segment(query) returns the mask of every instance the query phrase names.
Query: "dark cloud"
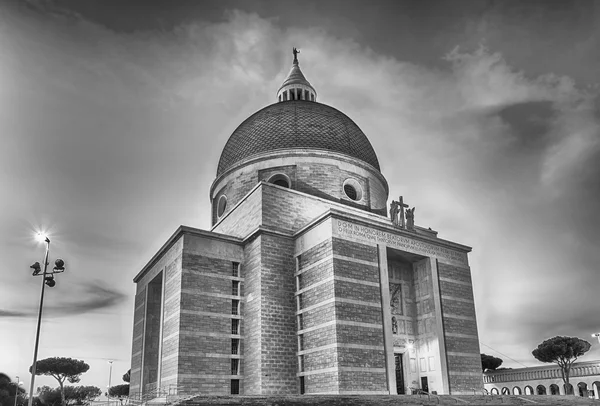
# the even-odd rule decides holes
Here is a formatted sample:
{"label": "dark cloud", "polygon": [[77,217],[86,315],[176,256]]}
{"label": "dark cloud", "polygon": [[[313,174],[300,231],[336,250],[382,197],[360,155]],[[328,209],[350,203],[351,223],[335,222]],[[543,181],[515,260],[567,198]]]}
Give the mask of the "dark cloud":
{"label": "dark cloud", "polygon": [[499,117],[510,126],[510,132],[519,139],[519,148],[533,149],[538,151],[547,145],[548,141],[548,135],[552,127],[556,112],[551,101],[527,101],[525,102],[511,104],[503,107],[496,112]]}
{"label": "dark cloud", "polygon": [[[61,317],[79,315],[117,306],[123,303],[127,299],[126,295],[99,282],[93,282],[88,284],[79,286],[74,286],[70,289],[73,294],[73,299],[62,297],[62,301],[57,304],[48,305],[44,306],[44,317]],[[5,310],[0,310],[0,318],[23,318],[36,317],[39,311],[33,307],[29,309],[20,311],[3,309]]]}

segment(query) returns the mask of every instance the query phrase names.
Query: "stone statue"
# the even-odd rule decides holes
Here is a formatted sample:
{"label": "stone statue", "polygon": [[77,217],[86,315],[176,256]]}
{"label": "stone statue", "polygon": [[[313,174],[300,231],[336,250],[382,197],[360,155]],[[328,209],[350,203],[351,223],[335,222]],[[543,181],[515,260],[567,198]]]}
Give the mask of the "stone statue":
{"label": "stone statue", "polygon": [[294,57],[294,61],[292,62],[297,63],[298,63],[297,54],[301,52],[297,50],[298,49],[294,47],[293,50]]}
{"label": "stone statue", "polygon": [[399,223],[400,227],[404,228],[405,226],[405,222],[404,209],[409,207],[408,205],[403,202],[403,196],[401,196],[400,195],[398,204],[399,210]]}
{"label": "stone statue", "polygon": [[400,203],[396,201],[392,201],[390,205],[390,216],[391,220],[394,225],[398,225],[399,204]]}
{"label": "stone statue", "polygon": [[406,211],[406,215],[407,229],[414,230],[414,215],[415,207],[411,208],[413,209],[407,209]]}

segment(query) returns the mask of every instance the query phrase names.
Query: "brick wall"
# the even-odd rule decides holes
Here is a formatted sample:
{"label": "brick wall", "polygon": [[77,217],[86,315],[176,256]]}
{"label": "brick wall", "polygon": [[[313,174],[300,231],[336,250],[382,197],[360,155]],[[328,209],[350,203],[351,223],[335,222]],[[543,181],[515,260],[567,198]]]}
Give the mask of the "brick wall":
{"label": "brick wall", "polygon": [[262,354],[261,341],[261,331],[262,325],[261,310],[261,283],[262,279],[261,268],[261,246],[262,236],[258,236],[247,243],[244,247],[244,271],[245,284],[244,288],[246,298],[244,316],[244,351],[243,368],[246,373],[244,377],[242,393],[246,395],[256,395],[261,394],[262,380],[262,367],[261,358]]}
{"label": "brick wall", "polygon": [[134,302],[134,322],[133,331],[132,354],[131,362],[130,393],[139,393],[141,389],[141,373],[142,361],[143,341],[145,312],[145,306],[146,286],[142,285],[137,285],[136,288],[137,291]]}
{"label": "brick wall", "polygon": [[233,208],[233,203],[228,202],[228,208],[227,213],[218,225],[212,231],[219,233],[245,238],[250,232],[256,229],[262,223],[262,192],[259,187],[252,192],[236,209],[230,212],[229,209]]}
{"label": "brick wall", "polygon": [[379,282],[378,256],[376,247],[334,238],[332,244],[334,259],[335,290],[337,327],[336,334],[339,372],[339,393],[357,391],[357,381],[361,392],[382,392],[387,390],[380,287]]}
{"label": "brick wall", "polygon": [[162,271],[147,285],[147,298],[145,319],[144,344],[143,355],[144,359],[142,371],[142,387],[145,392],[151,386],[155,387],[158,382],[159,362],[161,340],[161,326],[162,286]]}
{"label": "brick wall", "polygon": [[330,302],[323,304],[323,301],[334,298],[332,243],[331,239],[327,239],[300,254],[298,258],[298,296],[301,310],[300,343],[301,374],[305,378],[305,393],[313,393],[334,392],[338,390],[337,351],[334,347],[322,348],[336,343],[335,302]]}
{"label": "brick wall", "polygon": [[287,394],[296,392],[298,384],[296,379],[297,365],[296,350],[296,304],[294,299],[295,285],[294,275],[295,265],[293,258],[294,240],[274,235],[264,234],[261,238],[261,314],[262,368],[261,388],[263,394]]}
{"label": "brick wall", "polygon": [[[136,284],[136,301],[134,315],[134,328],[132,349],[131,378],[130,394],[144,392],[146,389],[142,383],[161,383],[166,376],[171,376],[172,380],[166,383],[173,383],[176,375],[176,370],[171,363],[162,362],[160,366],[160,380],[158,375],[159,367],[159,353],[164,357],[177,352],[177,340],[170,340],[165,344],[165,339],[179,328],[174,325],[177,320],[178,299],[172,295],[178,291],[181,266],[181,254],[183,247],[183,238],[179,238],[159,257],[153,263]],[[167,327],[160,327],[162,290],[164,287],[164,323]],[[165,277],[164,286],[148,289],[150,282],[160,280],[162,285],[163,273]],[[149,293],[154,299],[149,308],[145,302],[147,288]],[[158,341],[162,335],[163,342]],[[167,319],[168,314],[172,317]]]}
{"label": "brick wall", "polygon": [[465,393],[470,393],[474,390],[480,390],[483,386],[482,382],[480,352],[470,271],[469,267],[460,267],[443,263],[438,261],[437,265],[440,284],[441,303],[447,355],[450,393],[454,394]]}
{"label": "brick wall", "polygon": [[[241,302],[243,298],[243,278],[232,274],[233,263],[232,258],[215,257],[184,249],[182,260],[183,266],[181,282],[181,305],[178,368],[178,386],[186,388],[200,394],[221,395],[230,394],[230,379],[239,379],[244,371],[238,367],[239,378],[232,375],[232,359],[239,359],[241,354],[232,355],[231,345],[232,339],[241,339],[243,332],[242,315],[232,313],[232,300]],[[232,320],[239,320],[238,334],[232,334]]]}
{"label": "brick wall", "polygon": [[[316,156],[289,157],[274,159],[270,158],[244,166],[221,180],[214,187],[212,202],[212,225],[217,222],[217,206],[220,195],[227,196],[227,212],[236,204],[261,180],[267,180],[276,173],[285,173],[292,181],[292,188],[325,199],[356,207],[360,207],[382,215],[386,215],[386,205],[387,195],[385,187],[380,178],[370,171],[351,163],[332,159],[319,154]],[[347,198],[343,190],[343,182],[349,178],[353,178],[360,184],[363,192],[363,197],[360,201],[355,202]]]}

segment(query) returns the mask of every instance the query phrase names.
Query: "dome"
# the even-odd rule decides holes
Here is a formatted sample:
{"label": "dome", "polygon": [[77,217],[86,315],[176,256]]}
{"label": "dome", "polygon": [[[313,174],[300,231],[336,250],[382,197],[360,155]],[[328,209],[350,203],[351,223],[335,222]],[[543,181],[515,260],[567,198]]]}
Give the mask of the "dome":
{"label": "dome", "polygon": [[230,137],[224,148],[218,165],[217,176],[222,174],[239,163],[258,154],[280,150],[301,149],[314,149],[337,152],[355,158],[369,164],[380,171],[379,163],[374,150],[368,139],[358,126],[347,116],[333,107],[316,102],[301,100],[295,100],[272,104],[258,111],[240,124]]}

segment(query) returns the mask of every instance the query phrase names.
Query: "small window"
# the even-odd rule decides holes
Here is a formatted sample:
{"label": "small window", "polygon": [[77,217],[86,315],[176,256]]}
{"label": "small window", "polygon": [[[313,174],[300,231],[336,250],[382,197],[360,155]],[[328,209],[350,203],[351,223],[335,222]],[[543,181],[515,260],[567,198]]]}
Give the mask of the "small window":
{"label": "small window", "polygon": [[239,300],[232,300],[232,315],[239,315]]}
{"label": "small window", "polygon": [[232,295],[235,296],[239,296],[239,281],[232,281]]}
{"label": "small window", "polygon": [[231,375],[238,375],[239,367],[239,359],[235,358],[237,359],[231,359]]}
{"label": "small window", "polygon": [[345,195],[350,199],[354,201],[360,201],[362,198],[362,189],[358,181],[354,179],[347,179],[343,185],[343,190]]}
{"label": "small window", "polygon": [[303,328],[303,315],[301,314],[299,314],[297,318],[298,328],[298,330],[302,330]]}
{"label": "small window", "polygon": [[315,101],[315,96],[312,92],[311,95],[311,101]]}
{"label": "small window", "polygon": [[231,346],[231,354],[236,355],[239,353],[239,339],[232,339]]}
{"label": "small window", "polygon": [[234,395],[239,395],[240,391],[239,392],[240,384],[240,380],[238,379],[235,379],[231,380],[231,394]]}
{"label": "small window", "polygon": [[351,199],[353,200],[357,200],[357,192],[352,185],[347,184],[345,185],[344,186],[344,191],[347,196]]}
{"label": "small window", "polygon": [[224,213],[227,207],[227,197],[224,195],[220,196],[220,197],[218,201],[217,208],[217,216],[220,218]]}
{"label": "small window", "polygon": [[239,319],[232,319],[232,334],[237,335],[239,334]]}
{"label": "small window", "polygon": [[237,277],[239,277],[239,271],[240,263],[238,262],[232,262],[232,276]]}
{"label": "small window", "polygon": [[299,378],[300,384],[300,394],[305,394],[305,378],[306,377],[302,376]]}
{"label": "small window", "polygon": [[304,92],[304,100],[310,100],[309,92],[310,91],[306,90]]}
{"label": "small window", "polygon": [[290,178],[286,175],[281,173],[271,176],[268,180],[268,182],[282,187],[289,188],[290,188],[291,184]]}

